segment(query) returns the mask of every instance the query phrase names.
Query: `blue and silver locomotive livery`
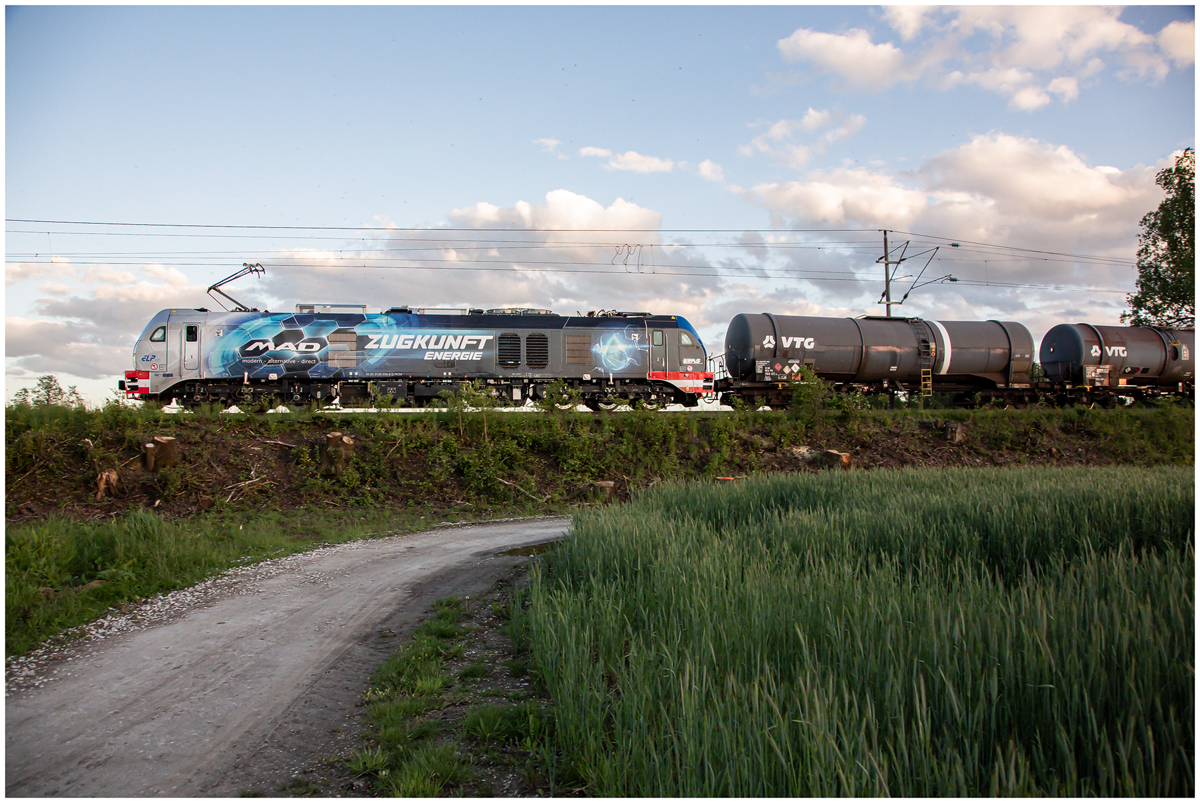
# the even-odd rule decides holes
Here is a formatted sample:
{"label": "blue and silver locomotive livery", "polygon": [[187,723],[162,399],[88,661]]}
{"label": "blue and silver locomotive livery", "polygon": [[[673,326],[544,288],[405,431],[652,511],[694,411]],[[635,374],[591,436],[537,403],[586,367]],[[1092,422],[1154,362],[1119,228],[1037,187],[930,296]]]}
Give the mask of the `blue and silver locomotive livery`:
{"label": "blue and silver locomotive livery", "polygon": [[602,311],[567,317],[536,309],[414,310],[403,306],[377,312],[360,305],[300,304],[292,314],[251,311],[211,312],[201,309],[165,309],[152,318],[135,345],[133,370],[126,371],[126,397],[186,403],[207,401],[232,402],[267,398],[299,403],[337,399],[353,403],[383,397],[420,404],[464,382],[479,380],[493,395],[518,403],[546,397],[556,382],[596,410],[631,402],[651,407],[674,403],[692,406],[713,391],[713,374],[707,371],[707,355],[696,331],[683,317],[635,312]]}

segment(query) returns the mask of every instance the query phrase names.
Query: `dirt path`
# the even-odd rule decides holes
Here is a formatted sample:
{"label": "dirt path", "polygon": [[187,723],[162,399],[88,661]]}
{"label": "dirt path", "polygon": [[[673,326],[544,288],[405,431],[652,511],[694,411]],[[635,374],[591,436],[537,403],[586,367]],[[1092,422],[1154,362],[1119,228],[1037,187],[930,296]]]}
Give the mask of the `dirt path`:
{"label": "dirt path", "polygon": [[435,598],[481,592],[521,559],[497,553],[562,537],[570,520],[561,518],[496,523],[350,543],[248,569],[169,621],[86,643],[45,667],[43,684],[11,692],[6,700],[6,795],[11,796],[234,796],[254,789],[278,794],[282,784],[321,757],[333,755],[355,738],[355,705],[372,670],[393,651]]}

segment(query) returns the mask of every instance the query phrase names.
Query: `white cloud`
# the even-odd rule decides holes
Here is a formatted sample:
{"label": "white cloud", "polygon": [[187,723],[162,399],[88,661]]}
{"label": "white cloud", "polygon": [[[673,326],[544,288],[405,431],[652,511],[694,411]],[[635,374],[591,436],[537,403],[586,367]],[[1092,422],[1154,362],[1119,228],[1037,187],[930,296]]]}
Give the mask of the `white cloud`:
{"label": "white cloud", "polygon": [[184,273],[174,266],[168,267],[153,262],[142,266],[142,272],[151,278],[173,287],[190,287],[190,281]]}
{"label": "white cloud", "polygon": [[38,278],[43,272],[46,266],[38,263],[16,263],[10,262],[5,264],[5,284],[10,285],[15,284],[30,278]]}
{"label": "white cloud", "polygon": [[723,168],[718,164],[706,159],[698,165],[698,171],[701,177],[707,180],[720,182],[724,180],[724,175]]}
{"label": "white cloud", "polygon": [[1135,197],[1142,203],[1151,203],[1147,210],[1158,204],[1145,195],[1146,186],[1135,192],[1109,167],[1091,167],[1068,147],[1044,145],[1036,140],[1001,134],[977,136],[958,148],[941,153],[927,161],[919,173],[927,189],[962,191],[994,201],[998,211],[1017,220],[1038,224],[1070,222],[1114,210],[1123,218],[1130,216],[1120,228],[1126,231],[1135,230],[1142,213],[1131,210],[1130,203]]}
{"label": "white cloud", "polygon": [[613,158],[607,166],[611,169],[643,173],[658,172],[669,172],[674,168],[673,160],[641,155],[633,151],[628,151]]}
{"label": "white cloud", "polygon": [[873,42],[871,34],[859,28],[840,35],[800,28],[777,44],[786,61],[808,63],[815,72],[832,76],[840,87],[867,90],[887,89],[899,82],[925,81],[942,89],[971,84],[1006,97],[1011,108],[1029,112],[1052,103],[1052,95],[1064,103],[1074,100],[1083,88],[1079,82],[1099,74],[1108,58],[1114,62],[1121,76],[1129,80],[1162,80],[1173,64],[1181,69],[1194,63],[1194,22],[1173,22],[1154,36],[1120,20],[1121,9],[1095,6],[1032,6],[888,7],[882,16],[910,48],[905,52],[890,42]]}
{"label": "white cloud", "polygon": [[611,150],[602,148],[588,146],[580,149],[580,155],[604,158],[609,158],[609,162],[605,165],[605,169],[643,173],[662,172],[671,172],[676,165],[673,160],[642,155],[634,151],[628,151],[622,154],[614,155]]}
{"label": "white cloud", "polygon": [[1169,24],[1158,33],[1158,44],[1163,53],[1174,62],[1176,67],[1183,68],[1193,64],[1195,60],[1195,23],[1193,19],[1189,21],[1176,21]]}
{"label": "white cloud", "polygon": [[1031,86],[1016,90],[1010,99],[1009,104],[1010,108],[1023,111],[1031,111],[1049,104],[1051,100],[1049,96],[1041,87]]}
{"label": "white cloud", "polygon": [[803,181],[762,184],[751,189],[750,196],[771,211],[785,216],[827,225],[842,225],[849,224],[871,226],[908,227],[924,209],[926,202],[924,194],[904,187],[887,175],[857,168],[814,173]]}
{"label": "white cloud", "polygon": [[1051,69],[1067,63],[1081,63],[1097,53],[1137,50],[1151,45],[1154,39],[1133,26],[1119,21],[1121,9],[1092,6],[970,6],[954,10],[954,25],[962,33],[968,35],[976,31],[986,32],[1005,48],[995,54],[1000,63],[1030,69]]}
{"label": "white cloud", "polygon": [[866,123],[866,117],[862,115],[856,114],[849,117],[844,120],[842,125],[832,129],[824,134],[821,138],[821,144],[827,146],[843,140],[852,138],[857,135]]}
{"label": "white cloud", "polygon": [[532,205],[526,202],[518,202],[510,209],[504,209],[482,202],[473,207],[453,210],[448,216],[459,225],[470,227],[519,227],[551,232],[587,229],[658,229],[662,215],[618,198],[607,208],[592,199],[561,188],[545,194],[545,205]]}
{"label": "white cloud", "polygon": [[820,72],[834,75],[851,87],[876,90],[890,87],[899,79],[904,67],[904,54],[891,43],[873,44],[869,33],[861,29],[853,29],[845,34],[831,34],[802,28],[776,43],[785,60],[795,62],[808,61]]}
{"label": "white cloud", "polygon": [[811,132],[816,131],[829,126],[832,122],[832,116],[830,112],[826,110],[818,111],[810,107],[800,122],[799,120],[799,127],[806,131]]}
{"label": "white cloud", "polygon": [[910,40],[916,36],[923,26],[927,15],[934,10],[935,6],[899,5],[885,7],[883,17],[899,34],[903,40]]}
{"label": "white cloud", "polygon": [[1014,67],[996,68],[962,75],[961,80],[1001,94],[1014,94],[1030,84],[1034,78],[1033,74],[1028,71]]}
{"label": "white cloud", "polygon": [[560,140],[550,138],[533,139],[533,143],[539,146],[541,151],[555,155],[559,159],[564,161],[570,158],[566,155],[558,152],[557,147],[562,144]]}
{"label": "white cloud", "polygon": [[1057,95],[1065,102],[1069,102],[1077,98],[1079,94],[1079,89],[1078,80],[1073,77],[1061,77],[1053,80],[1046,87],[1047,91]]}
{"label": "white cloud", "polygon": [[[802,168],[806,166],[814,153],[824,153],[829,146],[857,135],[866,123],[866,117],[862,115],[840,116],[826,110],[818,111],[810,107],[801,120],[780,120],[769,125],[764,133],[756,137],[749,143],[739,147],[739,154],[752,157],[756,152],[767,154],[794,168]],[[829,129],[809,145],[795,140],[799,133],[815,134],[823,129]],[[753,124],[760,127],[765,123]]]}

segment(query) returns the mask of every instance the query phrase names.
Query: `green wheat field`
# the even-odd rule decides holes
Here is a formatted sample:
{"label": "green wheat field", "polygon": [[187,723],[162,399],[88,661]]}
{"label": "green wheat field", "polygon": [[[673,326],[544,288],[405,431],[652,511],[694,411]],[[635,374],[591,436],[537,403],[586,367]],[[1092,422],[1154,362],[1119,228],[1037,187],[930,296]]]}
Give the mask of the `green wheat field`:
{"label": "green wheat field", "polygon": [[847,472],[754,479],[732,487],[706,482],[660,486],[622,507],[579,514],[571,537],[533,573],[523,613],[516,619],[554,699],[559,743],[594,795],[608,796],[1194,796],[1194,475],[1185,467]]}

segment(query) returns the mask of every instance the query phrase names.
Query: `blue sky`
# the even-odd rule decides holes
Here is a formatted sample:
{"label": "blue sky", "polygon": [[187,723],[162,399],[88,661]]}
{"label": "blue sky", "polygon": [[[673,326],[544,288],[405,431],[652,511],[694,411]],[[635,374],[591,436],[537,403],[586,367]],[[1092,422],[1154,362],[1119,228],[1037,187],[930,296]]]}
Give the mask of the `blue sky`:
{"label": "blue sky", "polygon": [[[1038,338],[1057,321],[1116,322],[1133,283],[1138,220],[1162,200],[1153,176],[1195,141],[1194,7],[585,7],[32,7],[6,8],[6,393],[53,372],[97,403],[110,394],[145,320],[164,306],[215,306],[204,288],[251,260],[267,266],[265,277],[242,280],[229,292],[256,306],[283,310],[298,302],[543,307],[566,313],[611,307],[683,314],[696,323],[711,353],[720,351],[726,322],[739,311],[834,315],[880,314],[882,230],[909,256],[940,246],[925,274],[961,280],[919,288],[896,313],[944,319],[1002,318],[1024,322]],[[75,222],[187,224],[185,228],[81,225]],[[924,268],[928,253],[897,271],[911,277]]]}

